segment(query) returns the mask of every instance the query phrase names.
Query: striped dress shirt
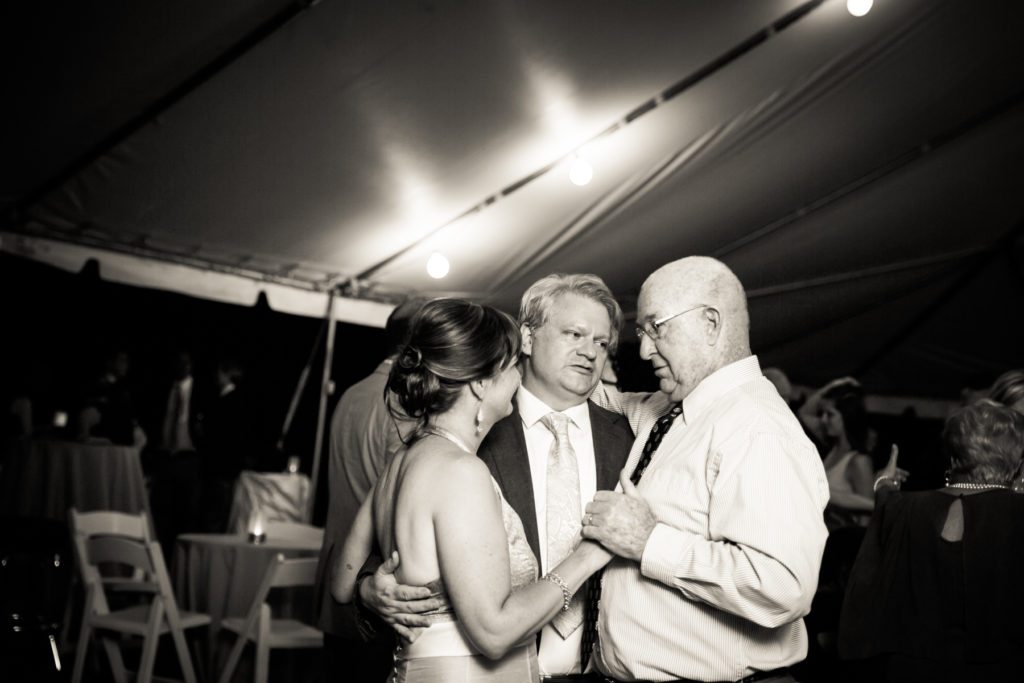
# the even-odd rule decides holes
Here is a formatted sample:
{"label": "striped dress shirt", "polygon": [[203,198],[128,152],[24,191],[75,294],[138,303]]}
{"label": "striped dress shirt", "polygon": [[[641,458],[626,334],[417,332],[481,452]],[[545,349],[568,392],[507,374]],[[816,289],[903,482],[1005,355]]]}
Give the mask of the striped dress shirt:
{"label": "striped dress shirt", "polygon": [[[735,680],[749,674],[789,665],[806,657],[807,633],[801,618],[810,610],[826,536],[822,513],[828,500],[828,485],[820,457],[789,408],[762,373],[756,357],[751,356],[724,367],[703,380],[683,401],[683,414],[673,422],[638,485],[638,493],[647,500],[657,521],[639,563],[616,558],[605,569],[598,626],[599,644],[595,656],[599,670],[616,679],[661,681],[682,678],[710,681]],[[592,397],[601,405],[626,416],[638,437],[626,466],[629,472],[635,467],[653,424],[671,408],[666,394],[621,394],[605,388]]]}

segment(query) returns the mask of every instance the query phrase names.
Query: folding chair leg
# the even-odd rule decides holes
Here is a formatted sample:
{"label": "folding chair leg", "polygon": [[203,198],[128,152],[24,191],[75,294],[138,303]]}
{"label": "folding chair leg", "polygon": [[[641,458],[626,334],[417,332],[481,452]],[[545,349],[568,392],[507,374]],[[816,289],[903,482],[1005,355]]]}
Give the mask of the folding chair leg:
{"label": "folding chair leg", "polygon": [[266,642],[257,642],[256,646],[255,667],[255,683],[268,683],[268,678],[269,654],[269,649]]}
{"label": "folding chair leg", "polygon": [[162,601],[158,596],[151,605],[147,627],[147,631],[144,641],[142,654],[136,679],[136,683],[151,683],[154,664],[160,637],[160,627],[164,619],[164,610]]}
{"label": "folding chair leg", "polygon": [[119,644],[112,638],[105,636],[101,636],[101,643],[107,655],[111,670],[113,679],[117,683],[126,683],[126,671],[123,661]]}
{"label": "folding chair leg", "polygon": [[151,632],[145,637],[137,675],[136,678],[136,683],[151,683],[156,654],[160,637],[158,632],[155,633]]}
{"label": "folding chair leg", "polygon": [[245,634],[240,634],[231,650],[228,660],[218,679],[218,683],[229,683],[234,672],[237,666],[248,640]]}
{"label": "folding chair leg", "polygon": [[91,631],[87,619],[84,615],[77,644],[72,676],[72,683],[81,683],[86,654],[91,636]]}
{"label": "folding chair leg", "polygon": [[271,615],[269,607],[264,603],[260,608],[260,615],[258,625],[258,633],[256,641],[256,646],[255,679],[256,683],[268,683],[269,653],[269,642]]}
{"label": "folding chair leg", "polygon": [[196,677],[185,636],[183,632],[172,627],[171,631],[171,635],[178,658],[183,677],[184,683],[196,683]]}
{"label": "folding chair leg", "polygon": [[237,639],[231,650],[227,661],[218,678],[218,683],[229,683],[232,677],[240,659],[247,641],[244,635],[240,635]]}

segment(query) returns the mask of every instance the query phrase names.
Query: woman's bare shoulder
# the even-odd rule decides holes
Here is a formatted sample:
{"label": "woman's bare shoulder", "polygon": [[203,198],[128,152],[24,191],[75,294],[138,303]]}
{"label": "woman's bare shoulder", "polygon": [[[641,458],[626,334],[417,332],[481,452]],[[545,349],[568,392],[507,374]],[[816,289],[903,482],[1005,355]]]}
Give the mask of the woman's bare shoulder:
{"label": "woman's bare shoulder", "polygon": [[411,474],[413,469],[417,470],[415,474],[429,477],[432,484],[440,488],[449,489],[482,480],[490,480],[490,473],[485,463],[478,457],[442,439],[433,439],[416,443],[407,455]]}

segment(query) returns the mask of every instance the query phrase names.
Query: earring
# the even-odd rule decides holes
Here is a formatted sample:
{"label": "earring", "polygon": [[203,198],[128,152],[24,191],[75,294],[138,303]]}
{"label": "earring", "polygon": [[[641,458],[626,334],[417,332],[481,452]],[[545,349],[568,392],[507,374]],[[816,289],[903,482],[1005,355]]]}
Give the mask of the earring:
{"label": "earring", "polygon": [[483,411],[483,404],[482,399],[475,417],[475,435],[479,436],[482,430],[482,423],[484,418]]}

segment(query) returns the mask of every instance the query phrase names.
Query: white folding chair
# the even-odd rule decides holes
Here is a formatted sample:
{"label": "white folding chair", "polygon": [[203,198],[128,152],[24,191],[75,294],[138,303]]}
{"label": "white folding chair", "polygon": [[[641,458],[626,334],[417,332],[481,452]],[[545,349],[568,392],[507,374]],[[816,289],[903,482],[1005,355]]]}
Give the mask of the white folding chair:
{"label": "white folding chair", "polygon": [[255,682],[266,683],[268,678],[269,650],[281,648],[320,648],[323,644],[323,633],[319,630],[292,618],[273,618],[267,598],[271,589],[280,587],[313,586],[318,560],[314,558],[286,559],[283,554],[278,554],[267,570],[246,617],[242,618],[232,617],[222,621],[222,627],[238,635],[227,662],[219,678],[219,683],[228,683],[234,673],[246,644],[251,641],[255,644]]}
{"label": "white folding chair", "polygon": [[[125,669],[117,643],[109,637],[110,632],[140,636],[144,638],[142,654],[136,679],[137,683],[150,683],[160,635],[169,633],[172,637],[184,680],[188,683],[196,683],[195,673],[184,636],[184,630],[210,624],[209,615],[178,611],[160,547],[157,542],[114,535],[88,535],[76,532],[74,536],[86,592],[86,598],[71,683],[80,683],[90,640],[95,630],[101,636],[115,681],[126,683]],[[106,592],[108,588],[100,575],[98,565],[107,563],[127,566],[143,576],[141,580],[132,579],[132,590],[150,597],[149,603],[118,610],[110,610]]]}

